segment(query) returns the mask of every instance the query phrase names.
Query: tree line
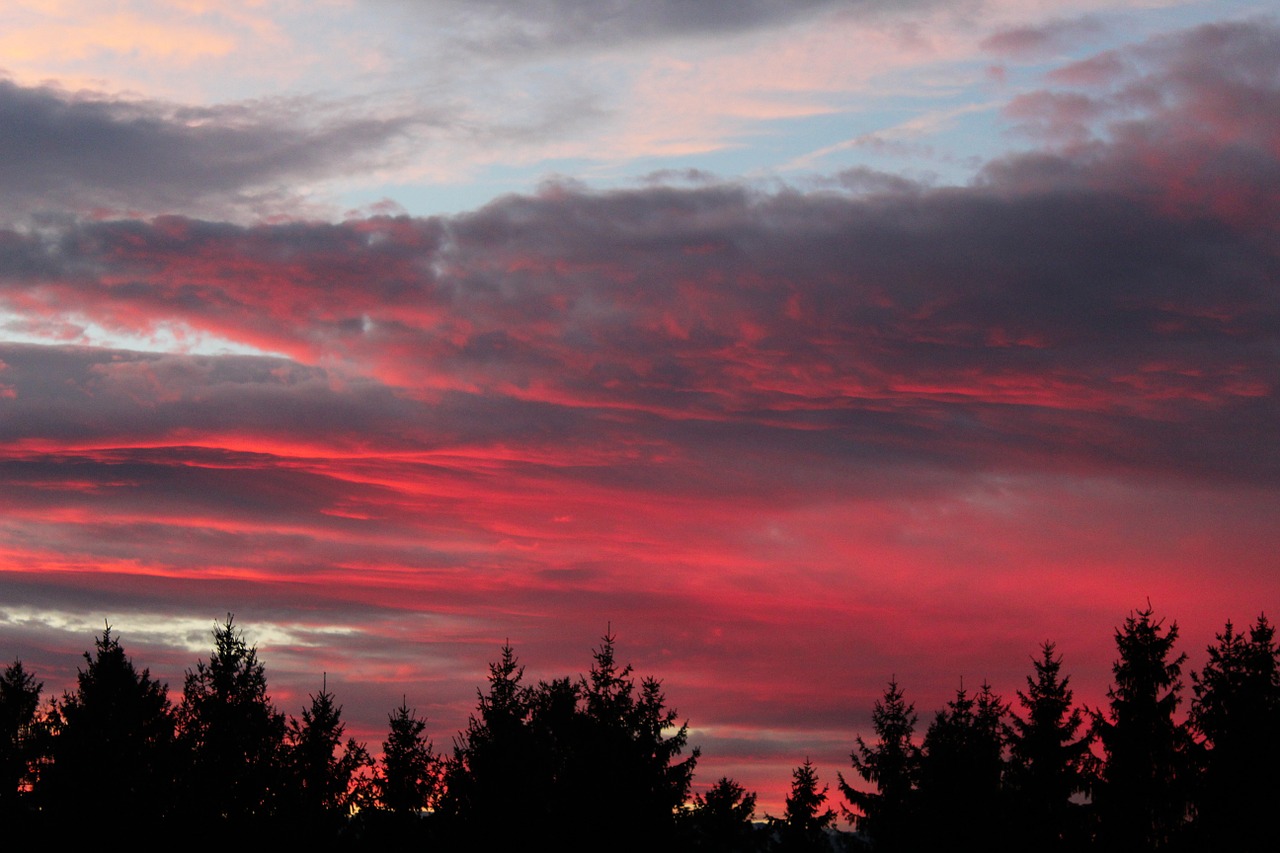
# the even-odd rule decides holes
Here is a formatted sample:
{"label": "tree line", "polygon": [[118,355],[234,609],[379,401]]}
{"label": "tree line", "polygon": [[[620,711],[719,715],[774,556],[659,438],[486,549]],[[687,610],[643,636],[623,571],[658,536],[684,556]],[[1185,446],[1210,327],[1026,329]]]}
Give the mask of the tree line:
{"label": "tree line", "polygon": [[972,693],[962,686],[924,728],[897,679],[891,680],[871,713],[874,737],[853,741],[849,772],[836,773],[839,808],[808,758],[795,769],[782,816],[756,815],[756,796],[729,777],[690,797],[699,752],[654,678],[640,678],[615,658],[614,637],[606,633],[585,675],[528,683],[512,647],[504,645],[467,724],[447,752],[436,752],[423,719],[405,702],[391,712],[380,757],[345,734],[340,707],[326,682],[297,719],[277,711],[268,694],[265,668],[230,616],[213,629],[213,652],[187,673],[176,703],[146,669],[138,670],[108,626],[86,654],[74,689],[39,706],[43,685],[16,660],[0,674],[0,819],[63,837],[118,831],[203,830],[204,837],[361,847],[409,846],[446,850],[479,849],[798,851],[1105,851],[1271,849],[1269,811],[1280,794],[1280,653],[1265,615],[1241,633],[1229,622],[1210,647],[1203,671],[1191,673],[1187,710],[1177,626],[1156,620],[1150,607],[1130,614],[1115,634],[1117,653],[1105,708],[1078,707],[1053,642],[1044,643],[1022,690],[1008,703],[985,683]]}

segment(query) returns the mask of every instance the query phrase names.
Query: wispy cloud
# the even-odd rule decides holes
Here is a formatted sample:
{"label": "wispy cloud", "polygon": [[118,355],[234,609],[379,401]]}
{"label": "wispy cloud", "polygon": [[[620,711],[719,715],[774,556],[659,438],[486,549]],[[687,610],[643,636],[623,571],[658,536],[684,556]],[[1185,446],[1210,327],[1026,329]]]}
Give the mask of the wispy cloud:
{"label": "wispy cloud", "polygon": [[780,167],[782,171],[792,171],[802,169],[812,169],[821,165],[823,160],[834,154],[860,148],[909,147],[913,141],[929,136],[963,116],[998,109],[1002,104],[993,103],[967,104],[962,106],[934,111],[915,116],[891,127],[864,133],[850,139],[827,146],[794,159]]}

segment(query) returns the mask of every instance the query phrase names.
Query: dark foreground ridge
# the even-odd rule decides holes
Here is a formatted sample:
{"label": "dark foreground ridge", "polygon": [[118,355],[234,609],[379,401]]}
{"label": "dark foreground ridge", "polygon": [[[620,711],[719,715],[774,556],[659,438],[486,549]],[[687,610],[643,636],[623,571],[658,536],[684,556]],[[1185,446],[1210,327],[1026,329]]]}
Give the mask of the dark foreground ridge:
{"label": "dark foreground ridge", "polygon": [[[138,670],[108,626],[85,657],[75,690],[40,706],[42,684],[16,660],[0,674],[0,813],[9,834],[25,829],[59,844],[113,837],[171,839],[174,846],[281,845],[347,849],[643,851],[1154,851],[1271,850],[1270,815],[1280,795],[1280,655],[1265,615],[1240,634],[1230,622],[1216,638],[1203,671],[1192,673],[1188,713],[1177,714],[1185,696],[1177,626],[1155,619],[1149,608],[1130,614],[1115,634],[1117,650],[1107,708],[1078,708],[1053,643],[1047,641],[1013,707],[984,684],[973,696],[962,687],[917,737],[918,715],[895,679],[873,710],[874,737],[852,739],[851,773],[837,773],[840,814],[808,758],[796,767],[782,817],[755,814],[755,796],[729,777],[690,797],[699,750],[687,748],[687,725],[667,706],[658,679],[640,678],[616,660],[613,635],[604,636],[587,674],[529,684],[510,645],[489,668],[488,687],[449,754],[437,753],[417,712],[405,703],[391,712],[380,758],[344,734],[341,709],[326,684],[296,719],[274,709],[262,664],[230,616],[213,630],[214,651],[188,671],[176,705],[147,669]],[[852,830],[837,830],[842,815]]]}

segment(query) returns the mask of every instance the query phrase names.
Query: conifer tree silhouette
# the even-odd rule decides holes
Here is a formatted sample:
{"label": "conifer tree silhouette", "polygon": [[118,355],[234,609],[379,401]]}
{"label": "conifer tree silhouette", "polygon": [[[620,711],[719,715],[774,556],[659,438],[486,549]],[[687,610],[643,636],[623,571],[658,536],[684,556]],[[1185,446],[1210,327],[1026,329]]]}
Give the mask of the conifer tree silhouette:
{"label": "conifer tree silhouette", "polygon": [[691,826],[691,845],[698,850],[714,851],[718,853],[739,853],[753,849],[756,836],[753,820],[757,796],[732,779],[723,776],[704,793],[695,794],[688,821]]}
{"label": "conifer tree silhouette", "polygon": [[817,771],[807,756],[804,763],[794,769],[791,789],[785,800],[784,817],[772,821],[777,837],[776,849],[781,853],[826,853],[831,847],[827,832],[835,823],[836,811],[824,807],[827,800],[828,786],[818,787]]}
{"label": "conifer tree silhouette", "polygon": [[13,818],[19,811],[24,787],[30,783],[34,764],[38,756],[37,717],[40,695],[43,685],[24,669],[21,661],[16,660],[0,674],[0,818]]}
{"label": "conifer tree silhouette", "polygon": [[1208,649],[1209,659],[1201,673],[1191,673],[1194,697],[1189,718],[1206,746],[1205,770],[1198,798],[1197,842],[1202,849],[1269,850],[1275,845],[1272,810],[1280,799],[1280,659],[1273,628],[1264,615],[1259,617],[1247,635],[1236,633],[1230,621]]}
{"label": "conifer tree silhouette", "polygon": [[524,670],[509,643],[502,646],[500,660],[489,664],[488,693],[477,690],[478,708],[468,719],[466,730],[456,739],[452,757],[445,763],[443,788],[437,804],[437,814],[443,819],[445,832],[457,843],[471,843],[481,847],[501,847],[516,841],[520,831],[541,819],[546,810],[540,801],[547,796],[550,778],[537,778],[538,763],[534,760],[532,740],[528,729],[529,711],[528,691],[522,683]]}
{"label": "conifer tree silhouette", "polygon": [[647,677],[637,686],[630,666],[618,665],[609,633],[594,654],[591,672],[575,681],[564,677],[527,688],[521,684],[523,671],[509,645],[503,647],[501,661],[490,664],[489,687],[459,738],[447,767],[438,809],[452,838],[493,848],[512,844],[532,834],[547,836],[561,850],[601,849],[628,850],[662,849],[674,838],[677,810],[686,802],[698,749],[682,760],[678,759],[687,743],[687,725],[676,725],[676,711],[667,708],[659,681]]}
{"label": "conifer tree silhouette", "polygon": [[[174,816],[224,830],[229,821],[257,819],[261,839],[369,844],[437,842],[480,849],[517,847],[536,837],[562,851],[691,849],[747,851],[769,843],[770,833],[752,830],[755,796],[727,777],[686,805],[699,750],[684,755],[688,734],[654,678],[639,679],[616,658],[613,634],[606,633],[587,674],[527,685],[509,643],[489,669],[489,684],[447,762],[440,762],[425,734],[425,722],[403,702],[391,715],[381,768],[375,775],[366,748],[348,737],[327,678],[299,719],[285,720],[270,704],[263,667],[229,617],[214,629],[214,654],[187,672],[181,705],[172,710],[165,686],[134,666],[108,625],[79,672],[76,686],[37,720],[41,684],[16,661],[0,673],[0,810],[13,820],[17,793],[74,838],[145,820],[156,827]],[[962,686],[915,746],[915,710],[893,678],[873,709],[874,742],[858,737],[850,758],[856,773],[876,790],[860,791],[838,774],[846,814],[876,851],[1009,849],[1046,851],[1271,850],[1270,808],[1280,793],[1280,649],[1265,615],[1244,634],[1227,621],[1194,683],[1188,726],[1177,722],[1185,655],[1175,653],[1178,626],[1155,619],[1149,606],[1128,616],[1114,634],[1118,652],[1106,710],[1094,710],[1088,737],[1053,643],[1043,643],[1014,716],[987,683],[972,699]],[[784,818],[769,820],[780,849],[823,849],[855,842],[828,834],[835,816],[810,760],[795,769]],[[174,806],[174,790],[203,801],[206,809]],[[369,809],[361,820],[345,821],[357,809],[374,805],[374,791],[385,810]],[[265,783],[252,777],[263,766],[283,769]],[[1090,807],[1071,801],[1082,792],[1094,798]],[[417,820],[428,802],[436,805],[431,819]]]}
{"label": "conifer tree silhouette", "polygon": [[387,738],[383,743],[383,755],[380,771],[376,778],[379,802],[385,809],[402,814],[416,814],[427,808],[435,791],[438,761],[431,742],[425,734],[426,721],[418,718],[415,711],[408,708],[406,699],[388,718],[389,729]]}
{"label": "conifer tree silhouette", "polygon": [[1083,845],[1085,828],[1080,805],[1072,801],[1073,795],[1084,792],[1088,786],[1086,771],[1089,757],[1089,739],[1079,735],[1085,719],[1082,709],[1073,706],[1069,677],[1060,676],[1062,657],[1055,654],[1055,644],[1047,641],[1041,645],[1041,658],[1033,661],[1035,676],[1027,676],[1027,690],[1016,692],[1023,714],[1013,716],[1009,731],[1011,762],[1009,784],[1016,835],[1027,848],[1049,852],[1080,849]]}
{"label": "conifer tree silhouette", "polygon": [[838,774],[839,787],[843,796],[857,811],[845,809],[846,815],[857,829],[867,834],[880,851],[911,850],[916,816],[921,754],[912,738],[917,720],[913,703],[908,703],[895,678],[889,682],[882,699],[875,701],[872,720],[877,742],[869,746],[859,735],[850,757],[854,769],[861,778],[877,787],[877,792],[862,791],[848,784],[842,774]]}
{"label": "conifer tree silhouette", "polygon": [[957,850],[1002,849],[1006,843],[1002,794],[1005,705],[985,682],[976,699],[970,697],[962,685],[944,710],[938,712],[925,735],[920,765],[919,808],[927,818],[921,825],[918,841],[925,849],[944,847]]}
{"label": "conifer tree silhouette", "polygon": [[148,669],[138,672],[108,625],[95,643],[95,653],[84,652],[86,667],[78,672],[76,690],[65,695],[52,714],[52,760],[41,775],[41,798],[47,810],[85,818],[81,828],[113,826],[126,817],[130,822],[165,819],[171,808],[174,773],[174,720],[165,685],[152,679]]}
{"label": "conifer tree silhouette", "polygon": [[214,648],[207,662],[199,660],[194,670],[187,671],[177,715],[180,739],[187,764],[181,782],[184,812],[190,817],[234,821],[264,818],[278,807],[286,782],[282,767],[285,726],[285,716],[276,711],[267,692],[265,666],[258,660],[256,648],[248,645],[230,613],[224,622],[213,628]]}
{"label": "conifer tree silhouette", "polygon": [[1108,692],[1109,713],[1093,712],[1093,728],[1100,738],[1105,755],[1102,775],[1096,788],[1096,802],[1100,819],[1099,840],[1105,850],[1142,851],[1169,848],[1181,835],[1188,819],[1192,769],[1190,758],[1191,739],[1186,729],[1175,721],[1174,714],[1181,700],[1181,667],[1187,656],[1172,652],[1179,633],[1175,622],[1166,631],[1148,604],[1147,609],[1130,614],[1115,635],[1119,656],[1113,666],[1114,683]]}
{"label": "conifer tree silhouette", "polygon": [[289,718],[286,735],[286,756],[291,771],[296,815],[305,820],[330,820],[347,816],[355,809],[369,804],[368,777],[363,775],[372,765],[367,749],[353,739],[342,740],[346,725],[341,721],[341,706],[335,703],[333,693],[327,690],[327,677],[321,691],[310,696],[310,706],[303,709],[301,720]]}
{"label": "conifer tree silhouette", "polygon": [[597,805],[591,812],[600,831],[620,822],[631,824],[636,839],[646,839],[645,844],[658,844],[670,834],[676,812],[686,802],[699,753],[696,747],[688,758],[677,760],[687,744],[687,724],[677,725],[677,712],[666,707],[660,683],[655,678],[643,678],[637,691],[631,665],[620,666],[615,659],[614,636],[607,632],[595,653],[589,674],[581,680],[580,689],[584,698],[583,717],[584,742],[578,747],[583,771],[579,782],[582,798]]}

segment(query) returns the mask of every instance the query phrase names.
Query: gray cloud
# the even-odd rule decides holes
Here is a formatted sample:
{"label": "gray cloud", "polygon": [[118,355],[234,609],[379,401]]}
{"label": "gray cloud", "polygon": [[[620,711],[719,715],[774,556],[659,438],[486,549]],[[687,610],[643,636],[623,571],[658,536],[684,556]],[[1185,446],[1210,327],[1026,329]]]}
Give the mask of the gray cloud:
{"label": "gray cloud", "polygon": [[29,87],[0,80],[0,189],[6,196],[6,215],[45,210],[68,210],[85,213],[101,208],[117,211],[219,210],[288,193],[287,181],[353,171],[376,164],[386,143],[413,123],[411,119],[352,117],[312,101],[268,101],[205,107],[188,107],[153,101],[137,101],[41,86]]}
{"label": "gray cloud", "polygon": [[442,20],[451,21],[466,50],[497,56],[562,51],[585,47],[595,48],[662,39],[719,36],[742,32],[851,6],[869,11],[898,5],[869,0],[850,4],[847,0],[749,0],[738,2],[731,0],[660,0],[643,4],[618,0],[595,2],[588,0],[534,0],[530,3],[507,0],[480,0],[476,2],[445,1],[436,3],[401,3],[402,9],[425,26],[437,26]]}
{"label": "gray cloud", "polygon": [[[1251,449],[1275,416],[1276,365],[1267,355],[1280,335],[1280,307],[1269,285],[1277,268],[1264,223],[1163,209],[1160,177],[1129,169],[1129,182],[1098,190],[1095,181],[1119,167],[1111,161],[1073,162],[1059,175],[1055,161],[1023,159],[992,166],[983,185],[967,189],[884,188],[874,194],[756,194],[733,186],[598,193],[562,188],[538,197],[507,197],[471,214],[444,219],[243,227],[186,220],[78,224],[44,239],[8,236],[13,273],[0,283],[0,297],[55,313],[68,303],[110,324],[177,321],[317,362],[337,356],[371,379],[338,395],[323,375],[298,367],[255,367],[263,379],[230,381],[237,364],[166,359],[97,364],[78,381],[50,386],[64,396],[74,387],[123,407],[109,416],[66,417],[55,405],[10,421],[11,436],[70,435],[83,424],[114,423],[122,435],[179,429],[183,423],[237,424],[281,434],[323,423],[328,443],[363,429],[397,446],[443,446],[462,440],[587,450],[596,434],[688,449],[694,458],[716,461],[793,443],[821,469],[916,462],[951,467],[1091,465],[1272,481],[1280,475],[1280,458]],[[766,479],[781,489],[800,468],[783,452]],[[0,378],[29,406],[18,353]],[[671,488],[666,473],[624,467],[611,473]],[[1126,143],[1115,148],[1117,157],[1152,160]],[[707,464],[722,488],[734,467]]]}

